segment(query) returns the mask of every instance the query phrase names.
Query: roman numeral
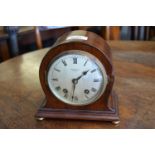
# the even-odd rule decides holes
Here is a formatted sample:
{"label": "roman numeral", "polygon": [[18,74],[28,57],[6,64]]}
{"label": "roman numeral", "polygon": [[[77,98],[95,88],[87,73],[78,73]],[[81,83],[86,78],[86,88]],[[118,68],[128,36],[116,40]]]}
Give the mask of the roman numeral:
{"label": "roman numeral", "polygon": [[60,70],[56,68],[54,68],[55,71],[60,72]]}
{"label": "roman numeral", "polygon": [[94,69],[90,72],[92,73],[96,71],[96,69]]}
{"label": "roman numeral", "polygon": [[77,57],[73,57],[73,64],[77,64]]}
{"label": "roman numeral", "polygon": [[85,67],[88,61],[87,59],[84,64]]}
{"label": "roman numeral", "polygon": [[68,94],[67,93],[63,96],[66,98],[68,98]]}
{"label": "roman numeral", "polygon": [[56,78],[51,79],[54,81],[58,81],[58,79]]}
{"label": "roman numeral", "polygon": [[85,94],[85,96],[88,100],[90,98]]}
{"label": "roman numeral", "polygon": [[55,87],[56,90],[58,91],[62,88],[59,86]]}
{"label": "roman numeral", "polygon": [[93,82],[100,82],[100,80],[98,79],[94,79]]}
{"label": "roman numeral", "polygon": [[96,92],[97,90],[96,89],[92,87],[91,90],[92,92]]}
{"label": "roman numeral", "polygon": [[63,66],[67,66],[67,64],[65,60],[62,60],[62,63],[65,65]]}

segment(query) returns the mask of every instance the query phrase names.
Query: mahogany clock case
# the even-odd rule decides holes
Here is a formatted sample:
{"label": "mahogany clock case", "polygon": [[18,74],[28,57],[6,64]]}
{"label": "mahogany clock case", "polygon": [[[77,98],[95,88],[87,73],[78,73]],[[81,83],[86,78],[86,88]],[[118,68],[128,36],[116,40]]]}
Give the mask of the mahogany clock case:
{"label": "mahogany clock case", "polygon": [[[39,109],[37,112],[36,116],[38,119],[43,118],[53,118],[70,119],[93,120],[113,121],[117,121],[119,120],[118,111],[118,102],[116,93],[113,91],[114,77],[114,71],[112,62],[112,58],[110,48],[106,42],[99,36],[96,34],[92,32],[77,30],[78,31],[74,31],[67,33],[60,37],[54,45],[45,56],[42,61],[40,67],[39,75],[42,88],[45,94],[46,98],[43,104]],[[108,78],[108,83],[104,92],[102,96],[97,100],[93,103],[88,105],[82,106],[74,106],[64,103],[54,96],[51,92],[47,83],[46,77],[47,75],[48,68],[51,61],[52,60],[60,54],[64,52],[65,51],[69,51],[72,50],[81,50],[89,53],[93,55],[104,65]],[[72,37],[74,38],[74,36],[82,36],[87,37],[87,40],[80,39],[71,39],[67,40],[68,37]]]}

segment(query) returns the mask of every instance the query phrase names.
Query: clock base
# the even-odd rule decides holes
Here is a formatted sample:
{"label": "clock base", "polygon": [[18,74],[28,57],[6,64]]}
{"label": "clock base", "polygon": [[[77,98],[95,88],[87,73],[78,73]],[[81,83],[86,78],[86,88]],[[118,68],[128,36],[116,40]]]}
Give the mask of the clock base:
{"label": "clock base", "polygon": [[92,110],[81,110],[63,109],[57,109],[47,108],[45,107],[46,103],[46,101],[44,101],[42,106],[40,107],[35,116],[38,119],[36,120],[40,120],[40,118],[44,118],[42,120],[45,118],[49,118],[66,119],[70,119],[85,120],[89,120],[106,121],[119,122],[118,105],[118,98],[115,92],[112,92],[111,97],[110,96],[111,100],[109,101],[111,106],[112,104],[113,106],[114,107],[110,110],[104,110],[100,111]]}

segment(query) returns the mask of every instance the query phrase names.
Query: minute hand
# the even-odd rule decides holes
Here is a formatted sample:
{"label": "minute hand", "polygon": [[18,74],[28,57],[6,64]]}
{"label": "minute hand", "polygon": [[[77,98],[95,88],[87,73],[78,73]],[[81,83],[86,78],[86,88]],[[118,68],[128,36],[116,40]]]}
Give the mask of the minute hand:
{"label": "minute hand", "polygon": [[80,74],[80,76],[76,78],[77,81],[88,73],[89,70],[85,71],[83,71],[81,76]]}

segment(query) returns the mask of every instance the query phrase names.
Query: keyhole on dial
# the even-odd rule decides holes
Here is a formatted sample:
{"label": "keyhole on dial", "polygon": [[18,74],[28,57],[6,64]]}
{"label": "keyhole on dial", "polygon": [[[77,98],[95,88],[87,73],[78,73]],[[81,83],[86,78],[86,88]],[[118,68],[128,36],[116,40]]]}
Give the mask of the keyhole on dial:
{"label": "keyhole on dial", "polygon": [[89,94],[90,91],[87,89],[85,89],[84,92],[85,94]]}
{"label": "keyhole on dial", "polygon": [[67,89],[63,89],[63,91],[65,94],[69,92],[68,91]]}
{"label": "keyhole on dial", "polygon": [[67,89],[63,89],[65,99],[66,98],[68,97],[68,90]]}

